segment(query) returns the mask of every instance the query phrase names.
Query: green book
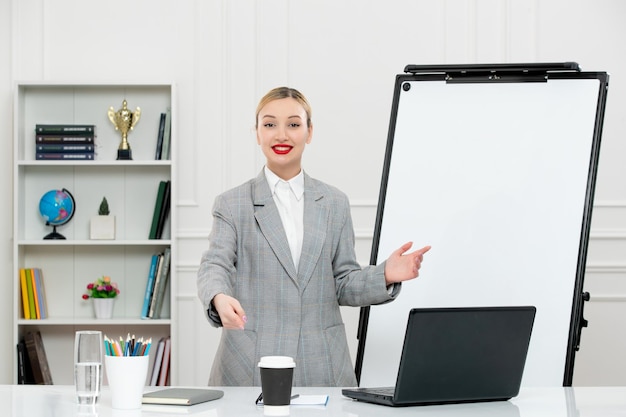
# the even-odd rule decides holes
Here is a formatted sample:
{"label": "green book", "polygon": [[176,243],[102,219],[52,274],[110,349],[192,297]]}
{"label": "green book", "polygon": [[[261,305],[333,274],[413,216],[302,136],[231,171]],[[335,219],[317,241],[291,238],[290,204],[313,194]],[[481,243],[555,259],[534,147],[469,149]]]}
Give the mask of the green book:
{"label": "green book", "polygon": [[154,212],[149,236],[149,239],[157,239],[157,231],[161,212],[163,203],[163,199],[166,187],[167,181],[160,181],[155,202]]}
{"label": "green book", "polygon": [[157,225],[155,239],[161,239],[164,231],[165,223],[169,215],[170,209],[171,182],[171,181],[166,181],[165,190],[163,194],[161,208]]}
{"label": "green book", "polygon": [[26,279],[26,283],[28,292],[28,296],[30,316],[31,319],[35,319],[39,318],[37,315],[35,301],[34,289],[32,283],[32,274],[30,268],[25,268]]}

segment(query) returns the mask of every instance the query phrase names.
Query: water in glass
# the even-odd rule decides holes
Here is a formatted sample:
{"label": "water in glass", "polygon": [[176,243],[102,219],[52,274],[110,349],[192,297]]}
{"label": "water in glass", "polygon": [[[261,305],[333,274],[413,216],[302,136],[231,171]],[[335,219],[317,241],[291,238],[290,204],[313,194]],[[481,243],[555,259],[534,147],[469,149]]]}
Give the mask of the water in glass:
{"label": "water in glass", "polygon": [[75,365],[74,377],[77,399],[79,404],[95,404],[98,400],[100,393],[102,381],[102,356],[103,344],[102,333],[98,331],[82,330],[84,331],[76,331],[74,353],[74,367]]}
{"label": "water in glass", "polygon": [[75,378],[76,392],[79,404],[95,404],[100,393],[102,364],[97,362],[84,362],[75,364]]}

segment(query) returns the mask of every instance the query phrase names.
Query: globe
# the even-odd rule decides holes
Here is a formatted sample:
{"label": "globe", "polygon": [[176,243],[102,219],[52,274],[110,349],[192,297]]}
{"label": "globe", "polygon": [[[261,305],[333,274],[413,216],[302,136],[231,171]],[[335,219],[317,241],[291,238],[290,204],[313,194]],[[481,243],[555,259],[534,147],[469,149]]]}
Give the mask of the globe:
{"label": "globe", "polygon": [[39,203],[39,212],[46,222],[46,225],[53,227],[53,231],[44,237],[44,239],[65,239],[65,237],[56,231],[56,227],[63,225],[70,221],[74,214],[75,210],[75,202],[73,196],[68,190],[63,188],[59,190],[51,190],[43,194]]}

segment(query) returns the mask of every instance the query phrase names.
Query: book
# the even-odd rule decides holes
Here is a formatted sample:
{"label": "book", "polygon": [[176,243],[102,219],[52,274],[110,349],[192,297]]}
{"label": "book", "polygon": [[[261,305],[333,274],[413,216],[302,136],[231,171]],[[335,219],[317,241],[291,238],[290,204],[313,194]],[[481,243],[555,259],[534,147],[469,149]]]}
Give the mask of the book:
{"label": "book", "polygon": [[170,153],[171,131],[171,109],[169,106],[166,110],[166,114],[164,134],[162,148],[161,156],[161,160],[170,160]]}
{"label": "book", "polygon": [[224,391],[204,388],[167,388],[143,394],[142,403],[147,404],[180,405],[184,405],[188,406],[219,399],[223,397]]}
{"label": "book", "polygon": [[31,270],[27,268],[26,270],[25,268],[26,284],[28,293],[29,307],[30,315],[30,319],[37,319],[36,307],[35,306],[34,291],[32,283],[32,279]]}
{"label": "book", "polygon": [[24,342],[20,341],[16,346],[17,350],[17,384],[25,384],[25,360],[24,355],[26,355],[26,350]]}
{"label": "book", "polygon": [[141,318],[143,319],[148,318],[149,311],[153,292],[156,275],[157,266],[159,262],[159,254],[154,254],[151,259],[151,262],[148,275],[144,297],[144,301],[142,309]]}
{"label": "book", "polygon": [[164,250],[162,258],[162,266],[157,283],[154,288],[153,300],[150,311],[150,317],[156,319],[160,318],[164,298],[167,287],[169,275],[171,259],[171,248],[168,247]]}
{"label": "book", "polygon": [[94,144],[84,144],[70,143],[66,144],[62,143],[58,144],[50,143],[43,144],[36,144],[36,152],[41,153],[64,153],[62,152],[71,153],[89,153],[94,152]]}
{"label": "book", "polygon": [[41,319],[41,312],[39,298],[39,291],[37,287],[37,281],[35,275],[34,269],[30,268],[32,269],[29,269],[31,278],[33,294],[36,316],[37,319]]}
{"label": "book", "polygon": [[69,153],[47,152],[36,152],[36,160],[95,160],[95,152],[75,152]]}
{"label": "book", "polygon": [[163,253],[158,254],[158,261],[156,270],[155,275],[154,284],[152,290],[151,298],[150,303],[148,310],[147,318],[153,318],[154,306],[155,300],[156,298],[157,288],[159,284],[161,272],[163,264]]}
{"label": "book", "polygon": [[20,284],[22,300],[23,314],[24,319],[31,319],[30,312],[29,297],[28,292],[28,288],[26,280],[26,272],[24,268],[20,268],[19,273]]}
{"label": "book", "polygon": [[92,135],[82,135],[72,136],[52,134],[50,135],[36,135],[36,143],[39,144],[94,144],[95,137]]}
{"label": "book", "polygon": [[35,279],[37,300],[39,305],[40,319],[44,319],[48,317],[47,302],[45,292],[45,288],[43,278],[43,271],[39,268],[33,268],[32,273],[34,273]]}
{"label": "book", "polygon": [[166,113],[161,113],[160,116],[158,132],[157,139],[155,155],[155,160],[159,160],[161,159],[165,128],[166,118]]}
{"label": "book", "polygon": [[166,181],[160,181],[159,184],[156,197],[151,227],[149,234],[149,239],[157,239],[157,228],[162,208],[163,200],[164,195],[166,186]]}
{"label": "book", "polygon": [[170,354],[171,348],[171,341],[170,337],[167,337],[164,342],[164,345],[162,361],[159,373],[159,378],[157,384],[159,386],[163,386],[167,385],[169,373]]}
{"label": "book", "polygon": [[24,340],[32,370],[34,382],[37,384],[51,385],[53,383],[42,338],[39,331],[27,332],[24,336]]}
{"label": "book", "polygon": [[35,130],[37,135],[50,134],[60,135],[60,134],[68,136],[71,135],[78,135],[95,134],[95,125],[87,124],[36,124]]}
{"label": "book", "polygon": [[158,381],[159,374],[161,367],[163,357],[163,353],[165,342],[165,338],[163,337],[158,340],[157,349],[151,375],[150,382],[150,386],[156,386]]}
{"label": "book", "polygon": [[166,182],[160,211],[157,226],[156,235],[156,239],[161,239],[163,234],[164,228],[165,223],[169,215],[170,207],[171,183],[168,179]]}
{"label": "book", "polygon": [[17,345],[17,356],[18,366],[17,373],[18,371],[17,380],[18,384],[34,384],[34,380],[32,372],[32,368],[29,359],[26,346],[24,340],[20,340]]}

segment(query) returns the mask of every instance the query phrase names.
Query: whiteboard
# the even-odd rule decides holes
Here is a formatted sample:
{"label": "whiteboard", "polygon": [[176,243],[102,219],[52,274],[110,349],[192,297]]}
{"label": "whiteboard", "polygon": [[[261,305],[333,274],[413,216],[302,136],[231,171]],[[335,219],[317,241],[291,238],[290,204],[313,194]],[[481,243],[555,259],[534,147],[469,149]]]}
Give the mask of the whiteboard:
{"label": "whiteboard", "polygon": [[422,77],[412,74],[397,77],[371,263],[379,263],[405,242],[414,241],[414,249],[429,244],[433,248],[426,254],[418,279],[404,283],[399,297],[391,303],[371,307],[362,315],[357,370],[360,386],[391,386],[395,383],[409,309],[416,307],[534,305],[537,313],[522,382],[522,386],[563,386],[567,359],[573,347],[571,324],[577,311],[582,282],[602,118],[606,85],[604,79],[573,74],[541,82],[451,83],[440,77]]}

